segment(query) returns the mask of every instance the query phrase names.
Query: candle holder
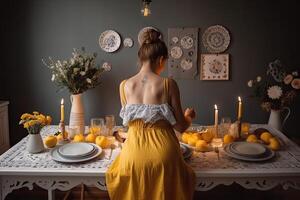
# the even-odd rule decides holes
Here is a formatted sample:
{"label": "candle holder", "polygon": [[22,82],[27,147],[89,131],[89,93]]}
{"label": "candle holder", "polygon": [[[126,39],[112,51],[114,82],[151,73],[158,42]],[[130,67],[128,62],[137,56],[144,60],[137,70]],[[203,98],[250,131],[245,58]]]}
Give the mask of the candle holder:
{"label": "candle holder", "polygon": [[65,126],[64,121],[60,121],[59,125],[59,129],[63,137],[63,138],[60,142],[59,140],[59,144],[65,144],[70,142],[70,140],[68,138],[67,134],[65,130]]}

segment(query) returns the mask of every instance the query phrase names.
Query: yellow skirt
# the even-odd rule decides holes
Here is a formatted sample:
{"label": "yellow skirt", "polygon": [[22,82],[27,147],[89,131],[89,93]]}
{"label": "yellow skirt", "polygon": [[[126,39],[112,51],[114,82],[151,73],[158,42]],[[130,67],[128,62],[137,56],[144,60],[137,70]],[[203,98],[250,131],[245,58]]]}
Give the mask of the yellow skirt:
{"label": "yellow skirt", "polygon": [[106,173],[106,183],[109,195],[112,200],[189,200],[193,198],[195,183],[195,175],[191,167],[186,164],[183,158],[178,140],[171,126],[168,122],[161,120],[152,125],[145,124],[140,120],[135,120],[129,124],[128,137],[121,152],[116,158]]}

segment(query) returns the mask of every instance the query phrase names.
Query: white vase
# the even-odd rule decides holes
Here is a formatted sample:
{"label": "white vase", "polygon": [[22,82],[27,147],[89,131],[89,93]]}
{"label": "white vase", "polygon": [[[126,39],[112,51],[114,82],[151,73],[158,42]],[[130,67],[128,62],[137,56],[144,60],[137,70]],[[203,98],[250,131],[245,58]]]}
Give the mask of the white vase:
{"label": "white vase", "polygon": [[[288,107],[284,107],[282,110],[271,110],[269,119],[268,124],[269,125],[274,128],[280,131],[282,130],[282,128],[284,125],[290,114],[290,109]],[[287,114],[282,123],[281,120],[281,114],[283,110],[287,110]]]}
{"label": "white vase", "polygon": [[82,94],[77,94],[75,95],[71,95],[71,103],[72,103],[70,116],[69,125],[71,127],[78,127],[80,131],[80,133],[82,133],[84,134],[85,127],[84,120],[84,109],[83,105]]}
{"label": "white vase", "polygon": [[38,153],[44,150],[45,149],[42,138],[40,134],[29,134],[27,144],[27,151],[30,153]]}

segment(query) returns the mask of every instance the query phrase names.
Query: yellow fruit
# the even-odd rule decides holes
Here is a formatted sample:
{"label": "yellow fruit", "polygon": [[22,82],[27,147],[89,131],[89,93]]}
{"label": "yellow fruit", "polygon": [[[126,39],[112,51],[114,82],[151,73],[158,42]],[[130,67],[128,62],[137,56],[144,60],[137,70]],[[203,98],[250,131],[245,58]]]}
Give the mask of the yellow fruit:
{"label": "yellow fruit", "polygon": [[208,143],[212,141],[210,140],[212,140],[214,136],[213,137],[213,132],[210,130],[206,131],[208,132],[203,132],[201,135],[202,139],[206,141]]}
{"label": "yellow fruit", "polygon": [[268,146],[270,149],[275,150],[279,150],[280,149],[280,145],[279,141],[275,138],[274,137],[269,139],[270,144]]}
{"label": "yellow fruit", "polygon": [[85,139],[83,134],[76,134],[74,137],[73,142],[84,142]]}
{"label": "yellow fruit", "polygon": [[193,133],[192,135],[192,139],[193,138],[197,140],[201,140],[202,138],[200,133]]}
{"label": "yellow fruit", "polygon": [[63,140],[63,136],[60,132],[60,134],[56,135],[57,141],[62,141]]}
{"label": "yellow fruit", "polygon": [[250,123],[242,123],[241,129],[242,133],[249,133],[250,127]]}
{"label": "yellow fruit", "polygon": [[189,145],[194,147],[196,145],[197,139],[192,137],[191,137],[188,139],[188,143]]}
{"label": "yellow fruit", "polygon": [[228,144],[233,142],[234,141],[234,137],[232,135],[226,134],[223,139],[224,143],[224,144]]}
{"label": "yellow fruit", "polygon": [[196,143],[196,151],[203,151],[201,152],[206,151],[208,150],[208,145],[206,141],[204,140],[198,140]]}
{"label": "yellow fruit", "polygon": [[263,132],[260,136],[260,138],[264,143],[268,144],[271,142],[269,141],[273,136],[268,132]]}
{"label": "yellow fruit", "polygon": [[85,141],[91,143],[95,143],[96,138],[95,134],[91,133],[89,134],[85,137]]}
{"label": "yellow fruit", "polygon": [[97,136],[95,141],[97,145],[104,149],[106,148],[110,148],[110,143],[108,139],[104,136]]}
{"label": "yellow fruit", "polygon": [[189,137],[190,139],[190,134],[187,133],[183,133],[181,139],[183,142],[187,144],[188,142]]}
{"label": "yellow fruit", "polygon": [[246,141],[249,142],[257,143],[258,141],[257,137],[254,135],[252,134],[248,136]]}
{"label": "yellow fruit", "polygon": [[47,136],[44,141],[44,143],[48,148],[52,148],[56,146],[57,142],[57,138],[54,136]]}

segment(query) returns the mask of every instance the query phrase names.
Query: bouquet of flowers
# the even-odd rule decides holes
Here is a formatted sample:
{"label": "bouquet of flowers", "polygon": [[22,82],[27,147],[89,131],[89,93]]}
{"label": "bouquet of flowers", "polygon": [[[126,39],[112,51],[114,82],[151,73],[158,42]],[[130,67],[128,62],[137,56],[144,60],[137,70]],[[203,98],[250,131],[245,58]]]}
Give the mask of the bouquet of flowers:
{"label": "bouquet of flowers", "polygon": [[279,60],[275,60],[274,62],[269,63],[268,69],[264,80],[261,76],[257,76],[256,79],[248,81],[248,87],[253,88],[253,96],[258,98],[262,101],[261,105],[263,109],[267,111],[274,110],[280,110],[287,106],[291,104],[294,98],[298,95],[300,88],[300,79],[298,71],[293,71],[292,73],[288,73],[283,66]]}
{"label": "bouquet of flowers", "polygon": [[42,60],[45,65],[52,71],[52,76],[51,80],[61,89],[67,88],[72,94],[79,94],[84,92],[89,89],[94,88],[101,83],[100,78],[101,74],[105,71],[110,71],[111,69],[110,65],[105,65],[101,67],[97,66],[95,61],[97,56],[96,53],[92,55],[86,53],[84,48],[81,48],[81,50],[75,49],[73,50],[71,59],[66,60],[62,61],[58,60],[54,62],[52,58],[49,58],[49,62],[47,63],[43,60]]}
{"label": "bouquet of flowers", "polygon": [[21,126],[21,123],[26,130],[27,128],[28,133],[31,134],[39,134],[40,131],[44,126],[49,125],[51,124],[52,120],[51,116],[46,116],[43,114],[35,111],[33,114],[27,113],[22,114],[21,119],[19,123]]}

